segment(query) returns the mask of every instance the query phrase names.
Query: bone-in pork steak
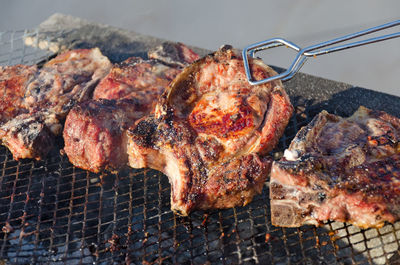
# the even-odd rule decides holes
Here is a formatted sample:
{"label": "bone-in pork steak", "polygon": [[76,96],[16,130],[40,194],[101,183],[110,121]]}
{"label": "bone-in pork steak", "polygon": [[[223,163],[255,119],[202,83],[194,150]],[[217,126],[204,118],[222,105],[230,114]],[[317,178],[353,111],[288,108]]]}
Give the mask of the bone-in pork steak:
{"label": "bone-in pork steak", "polygon": [[[251,201],[253,196],[261,191],[270,169],[271,159],[260,155],[268,152],[275,146],[289,120],[293,109],[280,81],[276,81],[262,85],[252,86],[248,84],[240,54],[229,46],[224,46],[218,51],[199,60],[186,68],[177,77],[160,99],[154,113],[140,120],[128,133],[128,149],[130,166],[136,168],[149,167],[161,171],[167,175],[171,184],[171,209],[182,215],[187,215],[195,209],[227,208],[246,204]],[[252,60],[251,65],[253,74],[258,80],[276,74],[273,70],[258,60]]]}
{"label": "bone-in pork steak", "polygon": [[[99,83],[94,92],[94,99],[83,103],[74,108],[67,117],[63,135],[65,144],[64,149],[71,163],[78,167],[95,172],[105,169],[116,169],[127,164],[128,158],[126,150],[125,132],[128,127],[134,124],[136,120],[150,113],[154,108],[159,97],[176,75],[182,71],[181,65],[188,65],[189,59],[184,56],[177,57],[176,53],[171,53],[168,65],[159,60],[152,59],[146,60],[136,57],[132,57],[120,63],[114,65],[109,74]],[[182,44],[169,43],[156,48],[151,57],[161,53],[164,60],[170,55],[161,47],[167,46],[187,50],[188,48]]]}
{"label": "bone-in pork steak", "polygon": [[271,171],[270,190],[272,223],[278,226],[295,227],[307,224],[317,225],[321,222],[329,220],[348,222],[363,228],[372,227],[382,227],[385,221],[394,222],[400,218],[400,119],[381,111],[370,110],[361,106],[350,118],[342,118],[323,111],[311,121],[311,123],[300,130],[280,161],[274,163]]}
{"label": "bone-in pork steak", "polygon": [[[59,55],[45,64],[41,69],[37,70],[36,66],[16,66],[0,71],[1,89],[7,92],[6,97],[2,99],[1,106],[6,108],[6,113],[1,115],[2,121],[0,125],[0,141],[11,150],[14,159],[27,158],[39,159],[45,156],[52,146],[53,138],[62,132],[62,123],[70,109],[77,103],[88,98],[96,84],[107,74],[111,67],[109,60],[101,54],[100,49],[94,49],[84,49],[67,51]],[[15,109],[9,108],[11,104]]]}

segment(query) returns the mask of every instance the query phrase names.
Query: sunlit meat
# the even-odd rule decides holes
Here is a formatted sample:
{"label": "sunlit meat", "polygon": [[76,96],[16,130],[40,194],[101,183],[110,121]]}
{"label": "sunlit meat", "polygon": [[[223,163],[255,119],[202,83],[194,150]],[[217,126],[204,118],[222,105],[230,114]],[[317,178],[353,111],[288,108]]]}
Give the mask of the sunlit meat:
{"label": "sunlit meat", "polygon": [[[224,46],[218,51],[199,60],[188,67],[175,79],[156,106],[155,113],[140,120],[128,133],[128,149],[130,166],[136,168],[149,167],[161,171],[167,175],[171,184],[171,209],[182,215],[187,215],[195,209],[203,209],[226,208],[244,205],[250,202],[255,194],[261,192],[264,182],[268,175],[271,163],[271,159],[264,155],[273,149],[287,124],[293,109],[280,81],[276,81],[262,85],[252,86],[247,82],[241,55],[229,46]],[[251,60],[251,67],[256,80],[276,74],[273,70],[258,60]]]}

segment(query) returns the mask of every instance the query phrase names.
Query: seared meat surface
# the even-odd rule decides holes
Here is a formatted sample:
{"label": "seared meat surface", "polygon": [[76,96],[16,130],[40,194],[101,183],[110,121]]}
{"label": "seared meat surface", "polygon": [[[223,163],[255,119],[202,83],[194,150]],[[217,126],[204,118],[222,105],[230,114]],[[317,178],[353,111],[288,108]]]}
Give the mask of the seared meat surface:
{"label": "seared meat surface", "polygon": [[126,138],[123,133],[134,121],[148,113],[147,109],[143,111],[140,109],[141,105],[135,100],[130,99],[114,100],[101,99],[97,101],[92,100],[76,105],[70,112],[67,117],[64,128],[64,133],[65,145],[64,149],[71,163],[78,167],[86,169],[94,172],[98,172],[104,169],[111,169],[120,167],[127,164],[128,158],[126,147]]}
{"label": "seared meat surface", "polygon": [[27,158],[42,159],[51,148],[55,136],[60,134],[62,130],[62,123],[70,109],[77,103],[88,98],[94,87],[108,72],[111,66],[109,60],[101,54],[100,49],[83,49],[64,52],[48,62],[39,70],[34,66],[16,66],[3,68],[0,72],[0,84],[6,96],[0,103],[1,107],[5,110],[1,115],[0,132],[0,139],[10,150],[13,154],[14,159]]}
{"label": "seared meat surface", "polygon": [[383,226],[385,221],[393,222],[400,219],[400,119],[383,112],[370,110],[361,106],[350,118],[342,118],[324,111],[314,118],[311,123],[300,130],[280,161],[274,163],[271,171],[270,190],[272,223],[277,226],[295,227],[307,224],[317,225],[321,222],[329,220],[348,222],[363,228]]}
{"label": "seared meat surface", "polygon": [[23,105],[26,88],[27,83],[31,80],[37,71],[37,66],[16,65],[14,66],[8,66],[0,67],[0,91],[2,96],[0,98],[0,125],[10,120],[19,114],[27,111]]}
{"label": "seared meat surface", "polygon": [[94,88],[98,83],[109,71],[111,67],[110,61],[104,56],[103,56],[98,48],[92,49],[83,49],[67,51],[59,55],[45,64],[39,71],[34,79],[29,84],[26,89],[25,98],[25,106],[32,112],[46,110],[56,114],[64,118],[75,103],[89,99]]}
{"label": "seared meat surface", "polygon": [[[154,113],[140,120],[128,133],[128,150],[130,167],[138,168],[149,167],[161,171],[167,175],[171,184],[171,204],[172,210],[182,215],[187,215],[195,209],[227,208],[246,204],[251,201],[253,196],[261,191],[270,169],[271,159],[259,155],[269,152],[276,144],[289,120],[293,109],[280,81],[276,81],[262,85],[250,86],[247,81],[241,55],[229,46],[224,46],[220,50],[197,61],[183,70],[160,99]],[[254,77],[259,79],[276,74],[273,70],[257,59],[251,62]]]}
{"label": "seared meat surface", "polygon": [[[185,61],[177,57],[172,58],[168,61],[177,63],[167,65],[155,59],[145,60],[134,56],[124,61],[114,65],[110,72],[99,84],[95,89],[93,99],[83,103],[74,108],[67,117],[63,135],[65,144],[65,151],[71,163],[81,168],[95,172],[105,169],[116,169],[127,164],[126,139],[125,135],[126,129],[134,124],[136,120],[150,113],[154,108],[158,98],[169,84],[182,69],[179,65],[186,65]],[[180,43],[175,46],[188,48]],[[164,52],[163,57],[167,58],[168,54]]]}
{"label": "seared meat surface", "polygon": [[156,60],[145,60],[135,57],[131,57],[121,63],[114,65],[110,72],[99,84],[95,89],[93,96],[93,100],[104,99],[113,99],[134,98],[149,112],[154,108],[156,100],[164,91],[171,81],[175,78],[177,74],[181,72],[181,68],[168,66]]}

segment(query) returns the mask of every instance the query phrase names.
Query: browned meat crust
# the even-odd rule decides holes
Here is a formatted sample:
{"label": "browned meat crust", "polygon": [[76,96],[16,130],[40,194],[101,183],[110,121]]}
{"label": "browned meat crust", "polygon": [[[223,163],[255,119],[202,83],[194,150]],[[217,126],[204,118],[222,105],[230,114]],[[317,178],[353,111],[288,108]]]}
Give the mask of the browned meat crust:
{"label": "browned meat crust", "polygon": [[[260,192],[267,177],[271,162],[269,158],[260,157],[259,153],[266,153],[274,147],[286,126],[293,109],[280,81],[257,86],[250,86],[247,81],[241,57],[237,51],[228,46],[224,46],[219,51],[200,60],[186,68],[174,81],[156,106],[155,114],[142,119],[135,127],[129,130],[129,144],[128,149],[130,165],[135,168],[148,167],[162,171],[168,176],[172,187],[171,194],[171,206],[174,211],[185,216],[195,209],[224,208],[243,205],[249,202],[256,193]],[[257,78],[264,78],[275,74],[271,69],[256,59],[252,63],[253,75]]]}
{"label": "browned meat crust", "polygon": [[181,68],[168,66],[156,60],[145,60],[135,57],[131,57],[121,63],[114,65],[110,72],[99,84],[95,89],[93,97],[94,100],[102,99],[113,99],[134,98],[145,108],[150,112],[153,109],[158,98],[164,91],[171,81],[175,78],[177,74],[181,72]]}
{"label": "browned meat crust", "polygon": [[140,109],[141,105],[136,101],[131,99],[117,100],[111,100],[101,99],[97,101],[92,100],[79,104],[72,109],[66,119],[63,135],[65,143],[64,149],[71,163],[78,167],[86,169],[95,172],[100,172],[101,170],[118,168],[127,164],[128,158],[126,148],[126,137],[124,137],[125,130],[139,118],[148,113],[146,108],[144,111]]}
{"label": "browned meat crust", "polygon": [[393,222],[400,219],[400,119],[383,112],[370,110],[362,106],[350,118],[343,118],[330,114],[324,111],[314,118],[310,124],[300,130],[282,159],[272,165],[270,189],[272,224],[279,226],[295,227],[305,224],[311,224],[318,225],[321,221],[334,220],[352,223],[363,228],[372,227],[382,227],[385,221]]}
{"label": "browned meat crust", "polygon": [[8,66],[0,67],[0,94],[2,95],[0,98],[0,124],[7,122],[16,116],[21,113],[27,112],[23,105],[24,96],[25,96],[26,85],[33,77],[37,71],[37,66],[16,65],[14,66]]}

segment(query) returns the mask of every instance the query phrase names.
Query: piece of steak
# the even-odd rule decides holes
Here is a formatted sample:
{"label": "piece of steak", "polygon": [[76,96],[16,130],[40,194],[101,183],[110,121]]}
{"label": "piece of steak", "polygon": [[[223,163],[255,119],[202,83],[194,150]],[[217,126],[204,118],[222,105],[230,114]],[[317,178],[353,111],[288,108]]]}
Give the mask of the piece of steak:
{"label": "piece of steak", "polygon": [[65,144],[64,150],[68,156],[71,163],[75,166],[95,172],[99,172],[104,169],[115,169],[127,164],[128,158],[126,147],[126,138],[123,133],[135,121],[148,113],[147,108],[142,111],[140,102],[133,99],[113,100],[101,99],[97,101],[90,100],[77,105],[69,113],[66,120],[63,133]]}
{"label": "piece of steak", "polygon": [[[128,127],[133,125],[137,119],[142,118],[153,110],[158,99],[168,85],[182,69],[180,65],[188,65],[184,60],[171,54],[170,62],[176,62],[168,65],[158,60],[152,59],[146,60],[136,57],[132,57],[120,63],[114,65],[110,72],[99,84],[94,91],[93,100],[83,103],[74,108],[67,117],[63,134],[65,145],[64,149],[71,163],[78,167],[95,172],[105,169],[117,169],[127,164],[128,158],[126,150],[125,132]],[[176,46],[188,48],[182,44],[175,44]],[[168,53],[163,53],[164,58],[168,58]]]}
{"label": "piece of steak", "polygon": [[1,106],[14,105],[15,109],[7,108],[7,112],[2,115],[2,124],[0,124],[0,139],[3,145],[7,146],[13,154],[14,159],[29,158],[42,159],[52,147],[53,138],[61,133],[64,119],[68,112],[75,104],[88,98],[93,90],[94,86],[110,71],[111,64],[107,58],[103,56],[98,48],[92,49],[83,49],[67,51],[57,56],[43,65],[41,69],[37,70],[36,66],[18,66],[6,68],[1,74],[5,81],[1,83],[8,96],[2,101]]}
{"label": "piece of steak", "polygon": [[21,114],[0,126],[0,138],[4,146],[8,147],[13,155],[14,159],[25,158],[34,158],[38,159],[42,157],[50,151],[54,144],[54,135],[61,132],[61,125],[55,114],[44,111],[41,112]]}
{"label": "piece of steak", "polygon": [[[238,51],[229,46],[224,46],[218,51],[199,60],[186,68],[177,77],[166,92],[162,95],[154,113],[142,119],[128,131],[129,144],[128,149],[130,166],[137,168],[149,167],[161,171],[167,175],[171,184],[171,209],[182,215],[187,215],[195,209],[205,209],[226,208],[244,205],[251,201],[254,195],[261,192],[264,182],[268,175],[272,159],[261,155],[271,151],[284,131],[293,109],[280,81],[276,81],[252,87],[247,81],[241,56]],[[276,74],[273,70],[258,60],[251,60],[252,73],[258,80]]]}
{"label": "piece of steak", "polygon": [[383,112],[360,107],[350,118],[343,118],[323,111],[313,119],[311,123],[301,129],[296,136],[280,161],[273,163],[270,184],[271,212],[272,224],[277,226],[296,227],[306,224],[312,224],[317,225],[321,222],[329,220],[348,222],[363,228],[383,226],[385,221],[393,222],[400,219],[400,119]]}
{"label": "piece of steak", "polygon": [[26,113],[27,111],[23,105],[26,88],[27,83],[33,78],[37,71],[37,65],[30,66],[24,65],[15,65],[13,66],[0,66],[0,91],[2,96],[0,98],[0,125],[9,121],[13,118],[22,113]]}
{"label": "piece of steak", "polygon": [[182,69],[179,67],[172,67],[156,60],[146,60],[136,57],[131,57],[124,61],[114,65],[110,72],[99,84],[94,91],[93,98],[94,100],[103,99],[113,99],[134,98],[145,108],[147,108],[149,113],[153,109],[158,98],[169,84]]}
{"label": "piece of steak", "polygon": [[64,119],[71,108],[78,102],[89,99],[93,90],[102,78],[108,74],[112,66],[107,57],[103,56],[101,52],[97,47],[93,49],[80,49],[67,51],[59,55],[48,62],[37,72],[37,76],[29,83],[26,89],[24,103],[31,113],[44,110],[51,112]]}

